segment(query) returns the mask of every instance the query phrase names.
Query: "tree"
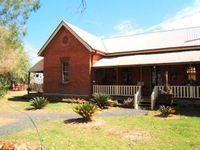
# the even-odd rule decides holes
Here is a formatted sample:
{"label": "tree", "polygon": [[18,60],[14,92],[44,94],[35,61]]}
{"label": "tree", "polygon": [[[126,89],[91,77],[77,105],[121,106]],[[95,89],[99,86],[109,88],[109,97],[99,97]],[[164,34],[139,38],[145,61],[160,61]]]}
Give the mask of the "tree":
{"label": "tree", "polygon": [[7,74],[8,72],[12,72],[16,66],[19,62],[19,59],[16,58],[18,50],[18,46],[16,45],[17,43],[12,40],[12,35],[10,31],[4,27],[0,27],[0,55],[0,74]]}
{"label": "tree", "polygon": [[12,82],[22,82],[22,83],[26,81],[26,76],[30,65],[27,53],[24,49],[22,45],[19,41],[13,40],[12,34],[9,30],[2,27],[0,27],[0,55],[0,75],[8,77]]}
{"label": "tree", "polygon": [[11,28],[15,36],[24,35],[25,35],[26,31],[25,25],[27,20],[28,20],[30,13],[30,12],[35,11],[40,8],[40,4],[39,0],[0,0],[0,24],[5,27],[5,26]]}
{"label": "tree", "polygon": [[25,51],[21,41],[22,36],[24,36],[26,31],[25,25],[27,20],[29,16],[32,11],[36,11],[40,6],[40,4],[39,0],[0,0],[0,76],[3,76],[9,78],[9,80],[16,83],[21,82],[25,82],[26,80],[27,73],[30,66],[28,55],[26,51]]}
{"label": "tree", "polygon": [[81,0],[81,3],[79,8],[81,13],[83,13],[87,7],[87,4],[85,0]]}

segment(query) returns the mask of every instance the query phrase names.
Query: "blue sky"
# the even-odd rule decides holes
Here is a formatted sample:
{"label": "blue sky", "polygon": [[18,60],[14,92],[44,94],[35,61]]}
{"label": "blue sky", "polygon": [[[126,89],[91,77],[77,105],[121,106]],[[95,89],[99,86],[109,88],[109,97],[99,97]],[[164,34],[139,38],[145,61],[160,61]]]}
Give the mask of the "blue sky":
{"label": "blue sky", "polygon": [[32,13],[27,23],[27,35],[23,39],[25,48],[29,53],[31,59],[32,65],[38,60],[37,53],[42,46],[60,22],[62,20],[69,22],[74,25],[95,35],[103,37],[108,37],[112,36],[125,35],[162,30],[167,30],[187,27],[200,26],[200,0],[87,0],[87,8],[82,14],[79,8],[81,0],[41,0],[41,7],[36,13]]}

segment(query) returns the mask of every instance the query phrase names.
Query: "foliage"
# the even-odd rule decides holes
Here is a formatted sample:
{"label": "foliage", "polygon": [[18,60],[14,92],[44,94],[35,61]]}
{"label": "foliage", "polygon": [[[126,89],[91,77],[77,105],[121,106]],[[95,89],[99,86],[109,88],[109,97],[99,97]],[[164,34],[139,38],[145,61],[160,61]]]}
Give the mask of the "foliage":
{"label": "foliage", "polygon": [[104,106],[108,106],[109,104],[108,100],[110,99],[110,96],[106,94],[94,94],[92,100],[91,98],[91,102],[95,103],[98,107],[102,109],[106,107]]}
{"label": "foliage", "polygon": [[0,97],[4,97],[6,94],[10,86],[10,83],[8,79],[4,77],[0,77]]}
{"label": "foliage", "polygon": [[168,106],[161,105],[159,108],[160,113],[161,111],[161,116],[166,117],[171,114],[175,112],[175,111],[172,107]]}
{"label": "foliage", "polygon": [[49,103],[47,99],[43,97],[36,97],[32,99],[31,100],[30,102],[32,103],[30,105],[34,107],[34,109],[42,109],[43,108]]}
{"label": "foliage", "polygon": [[75,101],[78,103],[82,103],[86,102],[86,100],[82,98],[79,98]]}
{"label": "foliage", "polygon": [[87,120],[91,120],[91,118],[98,110],[98,106],[94,104],[89,102],[84,102],[86,103],[82,103],[77,106],[73,108],[73,111],[82,116],[83,118],[83,119]]}
{"label": "foliage", "polygon": [[30,13],[30,12],[35,11],[40,8],[40,1],[38,0],[0,0],[0,25],[12,29],[13,34],[16,38],[17,37],[22,34],[23,35],[25,35],[25,25],[27,20],[28,20]]}
{"label": "foliage", "polygon": [[108,105],[110,106],[114,106],[114,107],[118,105],[119,104],[117,100],[108,99]]}
{"label": "foliage", "polygon": [[27,73],[30,67],[29,58],[21,43],[13,39],[11,32],[7,29],[2,27],[0,27],[0,55],[0,74],[9,78],[9,80],[15,83],[25,83],[27,80]]}
{"label": "foliage", "polygon": [[30,66],[29,59],[27,53],[24,49],[24,47],[21,41],[22,36],[25,35],[26,28],[25,27],[26,22],[29,17],[30,13],[30,12],[35,11],[40,7],[40,3],[39,0],[0,0],[0,55],[0,75],[7,76],[9,80],[13,83],[22,83],[26,82],[27,78],[27,72]]}
{"label": "foliage", "polygon": [[132,98],[128,98],[123,101],[123,106],[129,108],[134,108],[134,99]]}

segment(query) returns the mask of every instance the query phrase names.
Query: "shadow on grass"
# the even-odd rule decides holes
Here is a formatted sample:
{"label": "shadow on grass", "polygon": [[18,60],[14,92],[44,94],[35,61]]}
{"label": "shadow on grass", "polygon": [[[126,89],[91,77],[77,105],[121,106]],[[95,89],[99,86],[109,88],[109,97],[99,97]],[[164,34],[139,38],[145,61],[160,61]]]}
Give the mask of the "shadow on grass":
{"label": "shadow on grass", "polygon": [[176,114],[185,116],[200,117],[200,105],[198,104],[194,105],[196,104],[190,104],[186,105],[178,105],[175,107],[176,111],[174,114]]}
{"label": "shadow on grass", "polygon": [[177,104],[173,107],[175,108],[175,113],[173,114],[177,115],[186,116],[196,117],[200,117],[200,104]]}
{"label": "shadow on grass", "polygon": [[78,124],[92,122],[92,120],[90,119],[78,118],[74,118],[72,119],[64,120],[64,123],[67,124]]}
{"label": "shadow on grass", "polygon": [[11,97],[13,98],[8,98],[9,101],[28,102],[33,98],[36,97],[46,97],[48,99],[49,103],[61,103],[59,102],[64,103],[72,103],[74,102],[69,100],[71,99],[66,100],[68,101],[64,100],[62,99],[64,98],[56,97],[47,97],[45,96],[41,93],[32,93],[28,95],[16,96]]}
{"label": "shadow on grass", "polygon": [[25,110],[29,111],[34,110],[38,110],[32,107],[27,107],[29,108],[25,108]]}
{"label": "shadow on grass", "polygon": [[8,98],[9,101],[15,101],[18,102],[16,101],[23,102],[29,102],[30,100],[31,99],[23,96],[15,96],[11,98]]}

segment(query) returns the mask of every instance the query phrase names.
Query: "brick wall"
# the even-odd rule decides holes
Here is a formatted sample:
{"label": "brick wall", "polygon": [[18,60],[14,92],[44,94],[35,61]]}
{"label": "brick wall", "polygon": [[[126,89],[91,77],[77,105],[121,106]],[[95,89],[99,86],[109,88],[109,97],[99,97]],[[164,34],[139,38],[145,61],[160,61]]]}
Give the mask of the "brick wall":
{"label": "brick wall", "polygon": [[[66,29],[63,26],[60,30],[44,51],[44,92],[47,93],[60,93],[64,94],[81,95],[89,95],[91,86],[90,88],[91,78],[90,80],[91,66],[91,55],[89,51],[83,45],[83,44]],[[69,73],[70,79],[69,83],[62,83],[62,77],[61,58],[69,58]],[[68,41],[65,45],[63,42],[63,37],[64,37],[67,36],[68,40]]]}

